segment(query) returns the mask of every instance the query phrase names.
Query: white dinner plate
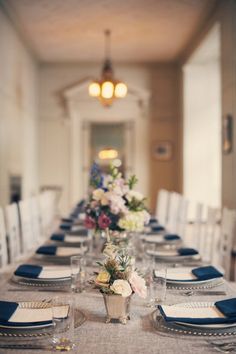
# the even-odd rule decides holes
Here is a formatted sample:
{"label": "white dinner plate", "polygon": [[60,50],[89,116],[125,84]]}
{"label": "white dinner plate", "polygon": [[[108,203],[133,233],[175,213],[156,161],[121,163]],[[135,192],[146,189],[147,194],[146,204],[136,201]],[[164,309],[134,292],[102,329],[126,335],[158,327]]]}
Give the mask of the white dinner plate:
{"label": "white dinner plate", "polygon": [[[234,327],[236,327],[236,323],[232,323],[212,324],[195,324],[178,321],[172,321],[175,323],[182,326],[194,328],[199,329],[222,329],[220,328],[224,329]],[[172,306],[184,308],[198,308],[200,309],[208,307],[212,307],[214,306],[214,302],[191,302],[187,303],[183,303],[177,304],[172,305]]]}
{"label": "white dinner plate", "polygon": [[[0,328],[13,329],[11,330],[26,329],[37,329],[49,327],[53,325],[53,324],[52,320],[50,323],[44,324],[35,324],[30,325],[24,324],[26,325],[20,324],[22,325],[11,325],[10,322],[8,324],[4,325],[5,324],[0,324]],[[50,304],[42,302],[33,302],[28,301],[24,302],[19,302],[19,308],[26,309],[43,309],[52,307],[50,305]],[[45,319],[45,322],[49,320],[47,319]]]}

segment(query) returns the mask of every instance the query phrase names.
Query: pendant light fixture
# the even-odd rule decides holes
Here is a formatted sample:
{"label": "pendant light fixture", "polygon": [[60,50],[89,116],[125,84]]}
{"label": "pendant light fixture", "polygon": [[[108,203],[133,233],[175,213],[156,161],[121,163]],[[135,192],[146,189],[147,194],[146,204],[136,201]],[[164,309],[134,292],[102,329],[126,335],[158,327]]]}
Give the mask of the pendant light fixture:
{"label": "pendant light fixture", "polygon": [[105,59],[102,71],[102,75],[100,80],[96,80],[91,82],[89,86],[89,96],[99,99],[102,104],[107,107],[111,106],[115,98],[124,98],[126,95],[128,90],[126,84],[114,78],[112,65],[110,57],[110,37],[111,33],[110,30],[105,30]]}

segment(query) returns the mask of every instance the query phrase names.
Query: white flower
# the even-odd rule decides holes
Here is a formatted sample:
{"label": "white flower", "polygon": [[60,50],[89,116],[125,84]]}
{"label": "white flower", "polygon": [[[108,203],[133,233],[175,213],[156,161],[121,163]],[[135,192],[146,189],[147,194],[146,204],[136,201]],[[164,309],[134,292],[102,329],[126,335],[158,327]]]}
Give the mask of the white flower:
{"label": "white flower", "polygon": [[110,288],[115,294],[118,294],[122,296],[123,297],[127,297],[131,295],[132,294],[132,290],[130,284],[129,285],[128,281],[121,279],[117,279],[119,280],[115,280]]}
{"label": "white flower", "polygon": [[97,190],[96,188],[93,192],[93,199],[97,201],[100,201],[103,197],[105,193],[103,189],[99,188]]}
{"label": "white flower", "polygon": [[112,213],[117,215],[118,214],[121,212],[122,213],[126,213],[127,211],[127,207],[125,205],[125,200],[119,195],[114,194],[116,193],[110,192],[108,197],[110,204],[111,211]]}
{"label": "white flower", "polygon": [[105,192],[102,197],[100,201],[103,206],[109,205],[109,192]]}
{"label": "white flower", "polygon": [[135,199],[139,201],[143,200],[144,198],[144,196],[140,192],[132,190],[129,190],[127,194],[126,195],[127,200],[130,201],[134,198]]}
{"label": "white flower", "polygon": [[143,212],[145,211],[135,212],[131,211],[133,212],[129,212],[125,215],[119,220],[118,224],[121,228],[126,230],[127,231],[139,232],[143,231],[144,225],[144,217],[146,217],[146,213]]}

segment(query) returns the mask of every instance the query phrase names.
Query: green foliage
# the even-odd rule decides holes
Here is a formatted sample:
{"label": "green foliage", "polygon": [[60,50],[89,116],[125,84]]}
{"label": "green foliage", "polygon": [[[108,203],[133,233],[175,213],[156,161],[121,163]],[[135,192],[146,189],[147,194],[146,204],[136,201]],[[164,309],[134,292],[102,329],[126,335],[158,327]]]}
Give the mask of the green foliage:
{"label": "green foliage", "polygon": [[137,200],[136,198],[132,198],[131,201],[128,202],[129,208],[129,210],[134,211],[136,212],[141,211],[145,209],[145,203],[144,203],[146,199],[144,198],[141,200]]}
{"label": "green foliage", "polygon": [[129,178],[128,183],[128,185],[131,190],[132,190],[137,183],[138,181],[137,177],[134,175],[133,175]]}

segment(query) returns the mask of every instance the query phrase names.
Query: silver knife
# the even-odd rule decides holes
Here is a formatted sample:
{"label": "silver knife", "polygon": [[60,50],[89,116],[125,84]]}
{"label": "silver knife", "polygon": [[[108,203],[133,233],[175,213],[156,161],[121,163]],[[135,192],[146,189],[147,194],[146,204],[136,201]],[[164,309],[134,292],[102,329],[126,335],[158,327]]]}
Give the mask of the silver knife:
{"label": "silver knife", "polygon": [[2,344],[1,342],[0,347],[0,349],[19,349],[36,350],[45,350],[50,351],[54,348],[51,346],[39,344],[37,345],[31,344]]}
{"label": "silver knife", "polygon": [[39,288],[33,287],[35,288],[11,288],[6,291],[12,291],[16,292],[17,291],[22,292],[26,291],[27,292],[36,292],[34,291],[43,292],[65,292],[67,293],[71,291],[70,289],[66,290],[67,289],[59,289],[61,288],[57,289],[43,288]]}

